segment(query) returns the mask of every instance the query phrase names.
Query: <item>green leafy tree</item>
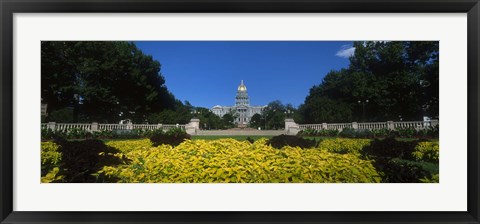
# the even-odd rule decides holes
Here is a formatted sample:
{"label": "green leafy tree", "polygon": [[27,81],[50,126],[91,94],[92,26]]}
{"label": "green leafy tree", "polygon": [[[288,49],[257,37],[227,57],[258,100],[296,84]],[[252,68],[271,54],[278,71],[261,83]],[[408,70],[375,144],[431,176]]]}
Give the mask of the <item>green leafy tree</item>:
{"label": "green leafy tree", "polygon": [[270,102],[267,106],[263,111],[261,116],[263,120],[261,123],[261,127],[263,128],[270,129],[275,129],[275,130],[284,128],[285,124],[285,118],[287,118],[287,111],[290,111],[291,113],[295,113],[296,111],[294,107],[290,104],[284,105],[281,101],[277,100]]}
{"label": "green leafy tree", "polygon": [[223,123],[221,118],[216,115],[208,109],[206,108],[198,107],[194,110],[199,113],[198,114],[198,118],[200,119],[200,128],[205,129],[223,129]]}
{"label": "green leafy tree", "polygon": [[260,127],[260,128],[264,127],[262,125],[262,118],[260,114],[255,114],[251,117],[250,122],[250,126],[251,128],[255,128],[256,129]]}
{"label": "green leafy tree", "polygon": [[234,121],[236,117],[236,115],[232,112],[228,113],[226,113],[226,114],[222,116],[222,125],[224,129],[232,128],[236,125],[234,125]]}
{"label": "green leafy tree", "polygon": [[297,116],[302,123],[343,122],[362,121],[364,112],[368,121],[375,121],[398,120],[400,116],[405,120],[421,120],[423,116],[438,117],[438,57],[439,53],[438,42],[433,41],[425,42],[420,41],[404,42],[394,41],[390,42],[372,41],[370,42],[354,42],[355,52],[350,59],[350,64],[348,68],[330,72],[325,76],[320,85],[313,86],[304,102],[299,108],[299,112]]}
{"label": "green leafy tree", "polygon": [[110,41],[106,42],[96,41],[42,41],[41,46],[42,98],[48,105],[48,110],[52,111],[67,107],[74,107],[74,119],[76,123],[80,116],[89,121],[106,122],[117,122],[123,119],[130,119],[136,122],[144,122],[151,113],[157,113],[166,109],[174,110],[175,102],[175,97],[166,89],[164,77],[160,74],[160,63],[137,48],[134,43]]}

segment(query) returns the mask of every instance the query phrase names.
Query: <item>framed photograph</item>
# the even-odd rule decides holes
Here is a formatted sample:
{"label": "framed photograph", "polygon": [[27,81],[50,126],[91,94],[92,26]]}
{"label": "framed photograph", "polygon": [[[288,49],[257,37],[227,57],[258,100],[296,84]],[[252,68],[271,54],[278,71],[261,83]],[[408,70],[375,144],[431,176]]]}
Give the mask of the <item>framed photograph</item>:
{"label": "framed photograph", "polygon": [[1,1],[1,116],[0,217],[1,223],[273,223],[437,223],[479,223],[478,109],[479,65],[479,0],[455,1],[304,1],[145,1]]}

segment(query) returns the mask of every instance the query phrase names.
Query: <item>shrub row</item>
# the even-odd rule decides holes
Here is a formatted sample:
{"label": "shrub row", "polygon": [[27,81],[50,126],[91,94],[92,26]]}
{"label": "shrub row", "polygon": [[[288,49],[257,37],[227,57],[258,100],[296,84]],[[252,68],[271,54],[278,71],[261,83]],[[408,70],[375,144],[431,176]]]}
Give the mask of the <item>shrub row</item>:
{"label": "shrub row", "polygon": [[412,128],[402,128],[394,130],[384,129],[369,130],[365,129],[357,129],[345,128],[340,132],[336,130],[320,130],[308,129],[300,131],[297,135],[300,136],[316,136],[333,137],[356,138],[384,138],[388,137],[407,138],[439,138],[439,127],[438,125],[434,127],[429,127],[425,129],[419,130]]}
{"label": "shrub row", "polygon": [[[55,130],[44,128],[41,132],[41,136],[43,141],[59,139],[114,139],[130,139],[149,138],[158,133],[164,133],[161,129],[152,130],[144,129],[120,130],[103,130],[92,132],[87,131],[82,129],[74,128],[68,130]],[[170,132],[180,132],[184,129],[176,128],[172,128]]]}

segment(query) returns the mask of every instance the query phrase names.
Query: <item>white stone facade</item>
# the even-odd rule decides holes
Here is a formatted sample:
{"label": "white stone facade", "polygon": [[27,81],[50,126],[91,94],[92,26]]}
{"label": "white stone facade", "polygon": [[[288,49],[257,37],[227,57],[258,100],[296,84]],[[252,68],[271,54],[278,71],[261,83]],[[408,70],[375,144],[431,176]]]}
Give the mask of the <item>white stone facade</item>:
{"label": "white stone facade", "polygon": [[254,114],[261,114],[262,112],[267,106],[250,106],[248,92],[247,94],[247,89],[242,80],[241,83],[237,89],[237,92],[235,100],[235,106],[224,106],[216,105],[211,109],[213,113],[222,118],[226,114],[233,113],[235,118],[235,122],[239,127],[243,127],[249,124],[251,119]]}

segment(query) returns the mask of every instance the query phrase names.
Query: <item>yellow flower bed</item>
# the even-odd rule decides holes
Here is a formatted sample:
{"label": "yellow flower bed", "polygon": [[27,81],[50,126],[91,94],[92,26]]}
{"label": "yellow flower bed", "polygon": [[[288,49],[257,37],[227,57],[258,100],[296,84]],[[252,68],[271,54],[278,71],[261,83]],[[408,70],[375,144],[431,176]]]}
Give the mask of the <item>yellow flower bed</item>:
{"label": "yellow flower bed", "polygon": [[[147,148],[138,146],[145,144],[144,140],[140,140],[137,146],[134,141],[122,142],[112,142],[106,143],[123,151],[128,158],[132,160],[129,164],[112,167],[106,166],[98,173],[119,182],[134,183],[242,183],[263,183],[288,182],[301,183],[374,182],[380,182],[381,178],[370,161],[363,160],[354,154],[341,154],[329,152],[321,148],[309,149],[302,149],[295,147],[285,147],[279,150],[265,144],[267,139],[260,139],[252,144],[246,141],[239,141],[232,139],[221,139],[217,140],[188,140],[174,148],[168,145]],[[133,146],[136,149],[130,150]]]}
{"label": "yellow flower bed", "polygon": [[58,176],[59,168],[62,158],[62,153],[61,153],[58,145],[52,142],[41,142],[41,170],[42,174],[41,181],[43,183],[48,183],[54,181],[59,180],[63,178],[63,176]]}
{"label": "yellow flower bed", "polygon": [[437,162],[438,164],[439,158],[439,142],[420,142],[415,148],[414,152],[412,152],[412,156],[418,161],[422,161]]}
{"label": "yellow flower bed", "polygon": [[113,147],[123,152],[124,153],[136,150],[146,150],[152,147],[152,142],[148,139],[137,139],[133,140],[112,140],[104,143],[108,146]]}
{"label": "yellow flower bed", "polygon": [[321,142],[320,143],[318,147],[321,149],[331,152],[340,153],[350,153],[358,155],[360,154],[362,149],[366,146],[370,145],[371,141],[370,139],[352,139],[340,138],[337,138],[333,139],[326,139]]}

